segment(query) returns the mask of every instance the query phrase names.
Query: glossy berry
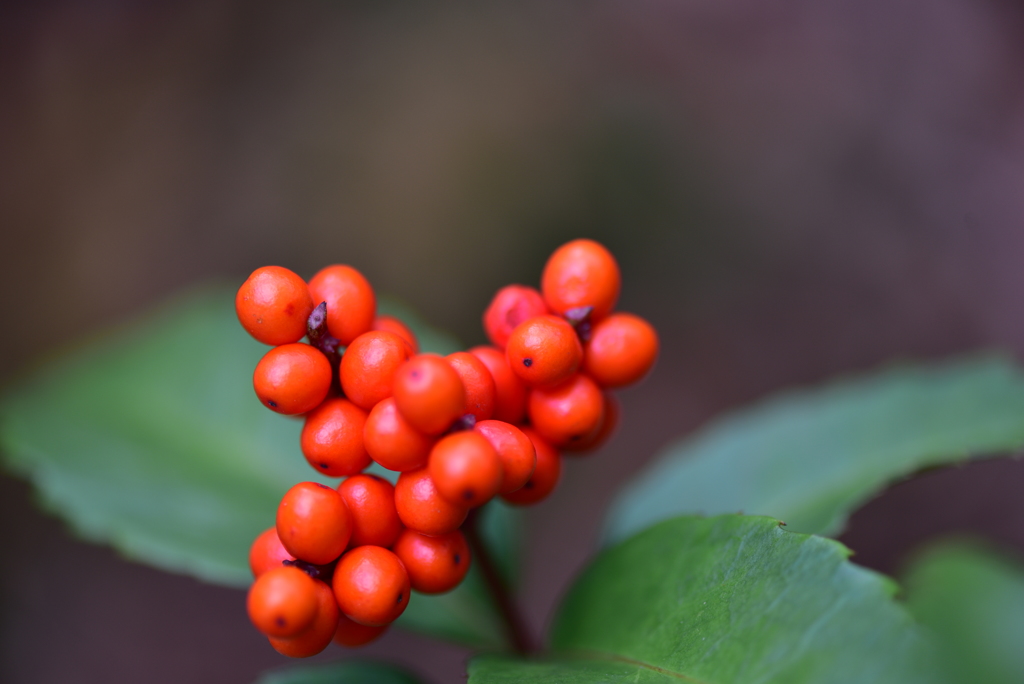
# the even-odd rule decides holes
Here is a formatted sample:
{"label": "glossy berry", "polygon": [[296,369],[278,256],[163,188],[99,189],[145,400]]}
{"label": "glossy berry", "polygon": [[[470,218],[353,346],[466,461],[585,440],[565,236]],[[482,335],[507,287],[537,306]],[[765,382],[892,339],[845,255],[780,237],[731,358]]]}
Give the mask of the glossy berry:
{"label": "glossy berry", "polygon": [[436,535],[448,533],[458,529],[468,515],[468,506],[450,503],[439,493],[426,467],[421,470],[402,473],[395,487],[395,502],[398,515],[406,527],[428,535]]}
{"label": "glossy berry", "polygon": [[259,631],[268,636],[285,638],[296,636],[312,624],[316,616],[318,605],[316,582],[303,571],[293,567],[285,566],[269,570],[258,577],[251,586],[247,598],[247,608],[250,619]]}
{"label": "glossy berry", "polygon": [[256,366],[253,378],[255,392],[262,403],[273,411],[287,415],[295,415],[305,413],[317,407],[326,397],[330,388],[332,377],[331,365],[323,353],[306,344],[294,343],[276,347],[265,354]]}
{"label": "glossy berry", "polygon": [[584,348],[584,372],[602,386],[608,388],[622,387],[636,382],[645,376],[655,363],[659,349],[659,341],[656,331],[646,320],[632,314],[619,312],[609,316],[592,327],[590,337]]}
{"label": "glossy berry", "polygon": [[308,288],[314,305],[325,301],[327,305],[327,325],[329,333],[339,340],[342,345],[348,345],[358,336],[370,330],[375,317],[376,301],[374,292],[369,283],[359,271],[347,265],[332,265],[321,270],[310,280]]}
{"label": "glossy berry", "polygon": [[411,356],[411,351],[407,343],[396,334],[384,331],[371,331],[359,336],[346,349],[340,364],[340,374],[341,384],[346,397],[356,405],[368,411],[372,409],[378,402],[392,395],[392,387],[396,372]]}
{"label": "glossy berry", "polygon": [[525,418],[527,395],[527,385],[514,373],[509,365],[505,352],[495,347],[487,346],[479,346],[468,350],[487,367],[495,384],[495,404],[492,418],[514,424],[520,423]]}
{"label": "glossy berry", "polygon": [[363,445],[363,429],[368,415],[365,411],[346,399],[336,398],[327,400],[306,416],[300,439],[301,450],[311,466],[329,477],[341,477],[359,473],[370,464],[370,457]]}
{"label": "glossy berry", "polygon": [[476,421],[486,420],[492,417],[494,410],[496,398],[496,386],[493,378],[486,365],[470,352],[455,352],[444,358],[459,375],[465,390],[465,412],[473,415]]}
{"label": "glossy berry", "polygon": [[301,658],[310,657],[323,651],[331,642],[336,632],[340,614],[332,589],[324,582],[314,580],[317,599],[317,610],[316,615],[311,625],[299,634],[290,638],[270,638],[270,642],[273,648],[283,655],[294,658]]}
{"label": "glossy berry", "polygon": [[521,285],[509,285],[499,290],[494,297],[483,315],[483,326],[488,338],[496,347],[504,349],[513,330],[521,323],[531,318],[548,314],[549,310],[540,292],[533,288]]}
{"label": "glossy berry", "polygon": [[465,390],[459,375],[452,366],[439,356],[430,354],[421,354],[412,358],[397,371],[394,377],[393,392],[397,408],[410,425],[427,435],[439,435],[450,427],[454,421],[466,412]]}
{"label": "glossy berry", "polygon": [[338,606],[345,615],[356,622],[370,626],[380,626],[390,624],[403,612],[410,598],[410,582],[407,572],[399,558],[389,550],[376,546],[361,546],[348,551],[340,560],[335,570],[332,583]]}
{"label": "glossy berry", "polygon": [[496,420],[487,420],[476,423],[473,429],[487,439],[497,453],[502,465],[503,479],[499,494],[507,494],[520,488],[530,479],[536,464],[536,450],[529,438],[519,428],[508,423]]}
{"label": "glossy berry", "polygon": [[249,565],[254,577],[258,577],[269,570],[282,566],[283,561],[296,560],[281,543],[275,527],[271,527],[260,534],[254,541],[250,548],[249,557]]}
{"label": "glossy berry", "polygon": [[339,619],[333,641],[340,646],[350,648],[358,647],[369,643],[375,640],[388,630],[388,625],[376,626],[363,625],[352,620],[339,611]]}
{"label": "glossy berry", "polygon": [[473,507],[484,504],[496,495],[501,487],[503,476],[501,460],[491,443],[481,433],[471,430],[452,433],[440,439],[431,452],[428,464],[428,470],[438,492],[450,503]]}
{"label": "glossy berry", "polygon": [[254,338],[263,343],[274,346],[298,342],[306,333],[306,323],[314,305],[305,281],[291,270],[277,266],[268,266],[255,270],[237,291],[235,303],[236,312],[241,324]]}
{"label": "glossy berry", "polygon": [[603,416],[600,426],[590,437],[571,442],[562,448],[567,452],[580,452],[593,450],[602,446],[614,433],[618,425],[621,410],[619,401],[608,392],[603,392],[604,408]]}
{"label": "glossy berry", "polygon": [[436,439],[426,435],[413,428],[397,409],[394,398],[390,397],[378,403],[369,414],[364,429],[364,445],[373,460],[386,469],[403,472],[425,467],[431,449]]}
{"label": "glossy berry", "polygon": [[387,315],[378,315],[374,320],[371,330],[392,332],[403,338],[408,344],[413,354],[419,353],[419,348],[418,341],[414,333],[409,327],[396,317]]}
{"label": "glossy berry", "polygon": [[395,544],[393,550],[407,570],[412,589],[425,594],[436,594],[450,591],[459,585],[468,571],[471,559],[469,546],[463,534],[459,531],[437,536],[427,536],[406,528]]}
{"label": "glossy berry", "polygon": [[528,412],[531,424],[537,432],[556,447],[560,447],[592,438],[600,428],[604,413],[604,397],[596,383],[584,374],[578,374],[557,386],[533,389],[528,400]]}
{"label": "glossy berry", "polygon": [[609,315],[618,299],[621,283],[620,271],[616,260],[606,248],[592,240],[578,239],[559,247],[549,258],[542,273],[541,288],[545,302],[553,313],[564,315],[571,309],[588,306],[593,307],[590,317],[591,322],[597,322]]}
{"label": "glossy berry", "polygon": [[541,386],[557,384],[574,374],[582,362],[583,350],[574,328],[563,319],[553,316],[541,316],[524,322],[514,330],[506,347],[506,354],[510,368],[529,386]]}
{"label": "glossy berry", "polygon": [[557,449],[529,427],[524,427],[523,431],[531,440],[536,450],[536,466],[532,475],[525,485],[516,491],[502,495],[503,500],[516,505],[529,505],[537,503],[550,495],[557,486],[561,476],[561,457]]}
{"label": "glossy berry", "polygon": [[391,483],[375,475],[359,474],[348,478],[338,486],[338,491],[352,515],[353,528],[350,542],[351,546],[373,545],[390,548],[403,528],[395,506],[394,488]]}
{"label": "glossy berry", "polygon": [[352,530],[352,516],[340,494],[333,488],[315,482],[304,482],[293,486],[283,497],[277,511],[276,529],[282,544],[296,558],[313,564],[322,565],[332,562],[345,550],[349,542]]}

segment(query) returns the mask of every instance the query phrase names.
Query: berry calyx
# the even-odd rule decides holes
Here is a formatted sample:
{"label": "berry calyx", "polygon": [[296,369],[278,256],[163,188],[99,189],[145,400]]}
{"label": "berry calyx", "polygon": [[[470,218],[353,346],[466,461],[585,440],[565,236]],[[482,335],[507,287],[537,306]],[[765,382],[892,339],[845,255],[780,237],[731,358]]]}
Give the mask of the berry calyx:
{"label": "berry calyx", "polygon": [[277,266],[267,266],[255,270],[237,291],[235,302],[236,313],[241,324],[254,338],[263,343],[274,346],[297,342],[306,334],[306,321],[314,305],[305,281],[289,269]]}
{"label": "berry calyx", "polygon": [[353,523],[352,516],[340,494],[333,488],[314,482],[304,482],[294,486],[283,496],[277,511],[276,529],[282,544],[297,559],[318,565],[325,565],[339,557],[348,545],[351,536]]}
{"label": "berry calyx", "polygon": [[453,433],[444,437],[432,448],[428,464],[428,470],[438,492],[450,503],[470,507],[482,505],[495,496],[501,488],[503,473],[501,459],[487,438],[473,430]]}
{"label": "berry calyx", "polygon": [[287,415],[303,414],[316,408],[326,397],[330,388],[332,377],[331,365],[321,352],[306,344],[290,343],[269,350],[258,363],[254,372],[253,381],[255,392],[262,403],[275,412]]}
{"label": "berry calyx", "polygon": [[379,546],[360,546],[346,553],[340,560],[335,570],[332,585],[337,604],[343,613],[355,622],[370,626],[388,625],[400,616],[410,599],[410,581],[404,565],[394,553]]}
{"label": "berry calyx", "polygon": [[583,350],[575,330],[563,318],[547,315],[530,319],[519,326],[512,332],[506,347],[508,364],[515,374],[527,384],[534,387],[556,384],[568,378],[576,372],[583,360]]}
{"label": "berry calyx", "polygon": [[593,240],[577,239],[559,247],[549,258],[542,273],[541,288],[545,302],[553,313],[565,315],[569,310],[580,307],[593,307],[590,317],[591,323],[596,323],[609,315],[618,299],[621,283],[620,271],[616,260],[606,248]]}
{"label": "berry calyx", "polygon": [[342,345],[348,345],[358,336],[370,330],[374,320],[376,311],[376,298],[371,285],[359,271],[347,265],[332,265],[320,270],[309,282],[308,289],[314,303],[327,302],[327,326],[330,334],[339,340]]}
{"label": "berry calyx", "polygon": [[394,553],[400,558],[408,573],[412,588],[424,594],[436,594],[450,591],[459,585],[468,571],[471,559],[469,546],[464,535],[459,531],[437,536],[429,536],[407,529],[399,537],[393,548]]}
{"label": "berry calyx", "polygon": [[358,473],[370,465],[370,457],[363,445],[363,430],[368,415],[365,411],[346,399],[336,398],[327,400],[307,415],[300,438],[301,449],[308,463],[319,472],[331,477],[341,477]]}

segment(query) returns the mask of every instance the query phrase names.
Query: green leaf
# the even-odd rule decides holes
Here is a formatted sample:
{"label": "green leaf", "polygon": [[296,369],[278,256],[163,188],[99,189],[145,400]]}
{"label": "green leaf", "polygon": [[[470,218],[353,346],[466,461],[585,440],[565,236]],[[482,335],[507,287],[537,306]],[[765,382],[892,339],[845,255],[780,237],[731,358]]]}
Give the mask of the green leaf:
{"label": "green leaf", "polygon": [[[234,288],[212,286],[181,297],[140,320],[94,338],[75,351],[50,361],[0,400],[0,440],[6,465],[35,483],[43,506],[66,519],[83,538],[111,544],[131,559],[238,588],[251,583],[247,560],[249,544],[261,531],[273,525],[278,502],[288,488],[301,480],[328,481],[306,464],[299,447],[301,421],[277,415],[262,407],[252,390],[252,370],[268,348],[249,337],[239,325],[233,309]],[[496,612],[477,580],[443,596],[417,596],[401,625],[484,647],[499,648],[505,643]],[[430,329],[408,311],[384,299],[380,311],[399,316],[412,327],[425,351],[447,352],[459,347],[451,337]],[[515,534],[489,535],[499,557],[510,559]],[[518,525],[518,517],[506,510],[496,514],[510,530]]]}
{"label": "green leaf", "polygon": [[944,669],[950,674],[949,680],[963,684],[1018,684],[1024,681],[1024,651],[1021,647],[1024,636],[1024,567],[976,543],[956,542],[935,546],[919,557],[907,574],[906,583],[909,609],[926,628],[930,629],[939,644]]}
{"label": "green leaf", "polygon": [[1024,442],[1024,374],[1010,361],[1000,357],[987,356],[961,359],[932,366],[904,366],[810,390],[786,393],[720,419],[671,447],[620,494],[607,516],[603,537],[608,543],[623,539],[657,521],[685,513],[714,514],[732,512],[770,515],[782,519],[795,531],[831,535],[841,531],[850,512],[892,482],[923,468],[1020,449]]}
{"label": "green leaf", "polygon": [[406,671],[390,665],[363,661],[345,660],[324,665],[304,666],[285,668],[264,673],[255,684],[369,684],[420,684],[420,680]]}
{"label": "green leaf", "polygon": [[892,599],[896,586],[890,579],[847,562],[849,551],[835,540],[784,531],[773,518],[726,515],[708,519],[685,517],[663,522],[602,553],[571,588],[556,617],[552,637],[553,655],[541,661],[523,662],[500,656],[481,656],[470,662],[470,684],[495,684],[501,682],[685,682],[709,684],[824,684],[849,682],[908,684],[937,682],[933,650],[905,609]]}

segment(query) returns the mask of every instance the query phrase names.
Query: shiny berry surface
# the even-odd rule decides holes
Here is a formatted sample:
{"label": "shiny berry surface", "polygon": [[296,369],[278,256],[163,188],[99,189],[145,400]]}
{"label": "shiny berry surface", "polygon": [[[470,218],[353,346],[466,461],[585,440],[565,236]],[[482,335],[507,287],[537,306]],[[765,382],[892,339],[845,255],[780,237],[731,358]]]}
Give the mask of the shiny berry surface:
{"label": "shiny berry surface", "polygon": [[236,313],[241,324],[254,338],[263,343],[274,346],[297,342],[306,334],[306,323],[314,305],[305,281],[289,269],[277,266],[266,266],[254,271],[238,290],[235,301]]}
{"label": "shiny berry surface", "polygon": [[540,292],[533,288],[521,285],[508,285],[497,292],[483,315],[483,325],[490,343],[503,350],[513,330],[521,323],[531,318],[548,314],[549,310]]}
{"label": "shiny berry surface", "polygon": [[578,239],[561,246],[549,258],[545,265],[541,280],[541,290],[545,301],[553,313],[564,315],[572,309],[582,307],[594,307],[589,319],[594,323],[610,315],[618,298],[621,285],[621,274],[616,260],[606,248],[593,240]]}
{"label": "shiny berry surface", "polygon": [[502,495],[503,499],[510,503],[518,505],[530,505],[540,502],[549,496],[557,486],[561,477],[561,457],[557,449],[529,427],[524,427],[523,432],[531,439],[536,451],[536,465],[533,473],[525,485],[516,491]]}
{"label": "shiny berry surface", "polygon": [[584,372],[602,386],[608,388],[617,388],[632,384],[643,378],[655,364],[659,350],[659,340],[656,331],[647,321],[633,314],[617,312],[592,326],[590,338],[584,347]]}
{"label": "shiny berry surface", "polygon": [[271,527],[260,534],[251,545],[249,555],[249,565],[254,577],[258,577],[267,571],[281,566],[285,560],[296,560],[281,543],[275,527]]}
{"label": "shiny berry surface", "polygon": [[330,477],[341,477],[359,473],[370,464],[370,457],[363,445],[363,431],[367,416],[365,411],[346,399],[336,398],[327,400],[307,415],[300,438],[301,449],[307,461],[313,468]]}
{"label": "shiny berry surface", "polygon": [[383,626],[391,623],[406,609],[410,596],[410,581],[404,565],[394,553],[379,546],[360,546],[349,551],[341,558],[335,570],[332,583],[334,594],[341,612],[354,621],[369,626]]}
{"label": "shiny berry surface", "polygon": [[396,372],[412,355],[411,350],[406,342],[396,334],[384,331],[371,331],[359,336],[346,348],[340,364],[340,379],[345,396],[356,405],[369,412],[378,402],[392,395],[392,387]]}
{"label": "shiny berry surface", "polygon": [[353,648],[365,645],[375,640],[387,631],[389,625],[375,626],[363,625],[352,620],[339,611],[338,623],[333,640],[337,645],[347,648]]}
{"label": "shiny berry surface", "polygon": [[471,559],[469,546],[463,534],[459,531],[437,536],[428,536],[408,529],[403,531],[392,549],[406,568],[413,589],[424,594],[436,594],[450,591],[459,585],[468,571]]}
{"label": "shiny berry surface", "polygon": [[287,638],[298,635],[313,623],[318,607],[316,581],[297,568],[284,566],[272,569],[260,575],[251,586],[247,596],[247,607],[250,619],[259,631],[268,636]]}
{"label": "shiny berry surface", "polygon": [[395,506],[394,488],[391,483],[377,476],[368,474],[359,474],[349,477],[339,485],[338,491],[352,515],[353,525],[350,546],[374,545],[390,548],[403,528]]}
{"label": "shiny berry surface", "polygon": [[310,626],[299,634],[290,638],[270,638],[270,645],[283,655],[294,658],[307,658],[322,652],[331,642],[336,632],[340,614],[332,589],[324,582],[314,580],[317,599],[317,610],[315,618]]}
{"label": "shiny berry surface", "polygon": [[496,495],[501,487],[503,476],[502,462],[496,451],[487,438],[473,429],[453,433],[440,439],[431,451],[428,464],[428,470],[438,492],[452,504],[474,507],[484,504]]}
{"label": "shiny berry surface", "polygon": [[479,346],[468,350],[487,367],[495,384],[495,404],[492,418],[514,424],[520,423],[525,418],[527,395],[527,386],[519,376],[514,373],[509,365],[505,352],[495,347],[487,346]]}
{"label": "shiny berry surface", "polygon": [[410,327],[396,317],[388,315],[378,315],[374,320],[371,330],[392,332],[403,338],[408,344],[413,354],[419,353],[419,345],[417,337]]}
{"label": "shiny berry surface", "polygon": [[588,440],[599,430],[604,414],[604,396],[596,383],[584,374],[578,374],[556,386],[532,389],[528,402],[528,413],[531,425],[543,437],[557,447]]}
{"label": "shiny berry surface", "polygon": [[452,423],[466,412],[465,388],[458,373],[443,357],[430,354],[421,354],[412,358],[395,373],[393,391],[397,408],[405,419],[416,429],[428,435],[439,435],[450,427]]}
{"label": "shiny berry surface", "polygon": [[455,352],[444,358],[458,374],[464,387],[465,407],[465,412],[473,415],[476,421],[491,419],[494,412],[496,397],[496,384],[487,366],[475,356],[468,352]]}
{"label": "shiny berry surface", "polygon": [[415,429],[400,413],[393,397],[380,401],[370,413],[364,427],[364,445],[372,459],[386,469],[401,472],[420,469],[426,465],[430,450],[437,439],[424,434]]}
{"label": "shiny berry surface", "polygon": [[332,366],[323,353],[306,344],[295,343],[282,345],[267,352],[257,364],[253,377],[254,390],[261,403],[275,412],[287,415],[303,414],[316,408],[327,396],[332,380]]}
{"label": "shiny berry surface", "polygon": [[329,332],[344,345],[350,344],[355,338],[371,329],[376,314],[376,298],[371,285],[359,271],[347,265],[332,265],[320,270],[309,282],[308,286],[314,307],[324,301],[327,305],[327,324]]}
{"label": "shiny berry surface", "polygon": [[283,497],[277,510],[276,529],[281,542],[290,554],[301,560],[320,565],[327,564],[339,557],[348,545],[352,531],[352,516],[340,494],[333,488],[314,482],[304,482],[293,486]]}
{"label": "shiny berry surface", "polygon": [[458,529],[467,517],[469,508],[464,505],[451,503],[439,493],[427,469],[402,473],[395,486],[395,498],[396,508],[400,518],[406,527],[429,535],[445,534]]}
{"label": "shiny berry surface", "polygon": [[541,316],[524,322],[514,330],[506,347],[506,354],[509,366],[517,376],[530,386],[542,386],[556,384],[572,376],[582,363],[583,349],[575,330],[567,321],[555,316]]}
{"label": "shiny berry surface", "polygon": [[536,464],[536,450],[531,441],[521,429],[508,423],[495,420],[477,422],[473,429],[488,440],[497,453],[502,464],[503,478],[499,494],[507,494],[520,488],[530,479]]}

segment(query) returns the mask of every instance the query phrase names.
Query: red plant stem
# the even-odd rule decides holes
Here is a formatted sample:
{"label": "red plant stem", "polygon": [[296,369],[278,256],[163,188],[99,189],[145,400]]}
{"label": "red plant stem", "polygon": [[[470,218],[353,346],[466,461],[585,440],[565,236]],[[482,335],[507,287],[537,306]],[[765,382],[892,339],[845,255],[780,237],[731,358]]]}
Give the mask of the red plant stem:
{"label": "red plant stem", "polygon": [[501,615],[514,650],[520,655],[528,655],[532,650],[532,640],[528,629],[494,560],[479,531],[479,509],[474,509],[470,513],[463,527],[463,531],[471,548],[473,562],[477,564],[484,578],[487,588]]}

